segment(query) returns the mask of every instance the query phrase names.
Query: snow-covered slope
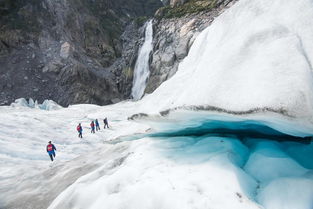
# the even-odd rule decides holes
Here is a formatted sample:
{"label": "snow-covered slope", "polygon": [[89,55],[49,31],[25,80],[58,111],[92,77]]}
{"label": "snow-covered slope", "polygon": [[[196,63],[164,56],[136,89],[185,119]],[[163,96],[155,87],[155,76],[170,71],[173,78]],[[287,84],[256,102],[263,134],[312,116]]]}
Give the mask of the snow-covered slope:
{"label": "snow-covered slope", "polygon": [[[266,136],[276,137],[277,133],[260,126],[254,121],[232,118],[217,114],[209,116],[206,112],[189,113],[188,121],[178,119],[188,115],[185,113],[168,118],[150,118],[150,123],[142,124],[126,118],[138,111],[138,103],[126,102],[104,107],[92,105],[78,105],[50,111],[25,107],[0,107],[1,120],[0,143],[0,208],[11,209],[11,208],[34,209],[48,208],[55,209],[74,209],[126,208],[147,209],[151,208],[178,209],[184,208],[241,209],[263,208],[270,209],[291,209],[296,207],[285,207],[286,198],[290,206],[300,206],[296,209],[311,209],[313,199],[313,184],[312,170],[313,144],[307,145],[294,142],[277,142],[269,141]],[[101,130],[95,134],[90,133],[89,124],[91,119],[108,117],[110,129]],[[199,133],[208,130],[206,126],[193,130],[193,125],[198,123],[197,118],[211,118],[206,125],[214,131],[223,126],[225,131],[214,132],[210,131],[205,135],[195,135],[195,131]],[[50,139],[57,147],[57,160],[51,164],[44,147]],[[264,138],[253,138],[254,133],[238,134],[233,130],[259,129],[265,133]],[[82,140],[78,138],[75,128],[78,122],[82,123],[84,131]],[[173,135],[171,131],[175,124],[187,130],[180,135]],[[300,189],[302,193],[301,198],[296,197]],[[162,135],[151,135],[151,130]],[[137,132],[145,134],[136,136]],[[289,135],[281,135],[287,139]],[[259,121],[261,125],[267,125]],[[145,137],[146,131],[150,131]]]}
{"label": "snow-covered slope", "polygon": [[[110,106],[105,107],[101,107],[94,105],[76,105],[61,109],[48,111],[38,108],[25,107],[16,103],[10,107],[4,106],[0,106],[0,208],[37,209],[46,208],[53,199],[62,191],[79,177],[102,165],[102,160],[109,158],[113,161],[114,155],[120,158],[121,147],[128,147],[125,145],[114,146],[110,144],[110,140],[126,135],[133,134],[137,132],[144,132],[148,127],[144,125],[127,121],[127,115],[133,114],[133,109],[123,103],[115,105],[113,111]],[[103,127],[102,119],[108,117],[111,128],[91,134],[89,125],[91,121],[98,118]],[[57,148],[56,157],[56,161],[51,164],[49,157],[46,152],[46,144],[51,140]],[[82,123],[83,129],[83,139],[78,138],[76,129],[77,123]],[[76,159],[72,162],[67,162],[74,159]]]}
{"label": "snow-covered slope", "polygon": [[313,2],[309,0],[275,0],[271,1],[257,0],[240,0],[238,3],[217,18],[214,23],[199,35],[190,50],[188,55],[180,65],[178,71],[172,78],[165,82],[153,93],[144,99],[143,104],[144,112],[150,113],[182,106],[208,106],[221,108],[226,111],[245,112],[252,110],[259,110],[270,111],[308,121],[313,127],[313,78],[312,74],[313,52],[313,25],[311,21],[313,17]]}

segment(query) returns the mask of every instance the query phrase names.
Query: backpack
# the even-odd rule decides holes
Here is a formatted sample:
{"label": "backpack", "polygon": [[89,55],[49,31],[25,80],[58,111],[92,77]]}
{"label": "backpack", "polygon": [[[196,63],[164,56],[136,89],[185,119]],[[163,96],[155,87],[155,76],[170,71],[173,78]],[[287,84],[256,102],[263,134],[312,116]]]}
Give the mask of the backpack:
{"label": "backpack", "polygon": [[47,147],[48,152],[49,151],[52,151],[53,149],[52,143],[51,145],[50,143]]}
{"label": "backpack", "polygon": [[78,132],[79,130],[80,132],[81,128],[78,124],[77,129]]}

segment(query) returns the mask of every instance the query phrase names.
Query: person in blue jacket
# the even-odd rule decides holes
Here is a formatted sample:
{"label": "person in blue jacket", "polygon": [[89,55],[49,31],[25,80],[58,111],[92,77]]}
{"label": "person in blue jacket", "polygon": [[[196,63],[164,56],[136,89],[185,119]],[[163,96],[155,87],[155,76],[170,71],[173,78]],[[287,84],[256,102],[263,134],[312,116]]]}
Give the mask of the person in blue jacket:
{"label": "person in blue jacket", "polygon": [[96,129],[96,131],[100,130],[100,126],[97,118],[95,121]]}
{"label": "person in blue jacket", "polygon": [[50,142],[52,141],[49,141],[46,149],[50,157],[51,161],[53,161],[53,156],[55,158],[56,155],[55,154],[56,149],[55,146]]}

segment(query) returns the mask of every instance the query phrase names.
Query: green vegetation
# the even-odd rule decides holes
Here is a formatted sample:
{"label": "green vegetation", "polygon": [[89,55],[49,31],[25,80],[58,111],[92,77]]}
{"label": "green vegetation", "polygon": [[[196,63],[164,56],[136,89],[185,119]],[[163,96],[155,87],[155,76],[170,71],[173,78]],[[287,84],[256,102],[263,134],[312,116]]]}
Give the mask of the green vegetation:
{"label": "green vegetation", "polygon": [[133,75],[133,69],[131,67],[127,67],[122,70],[124,71],[122,71],[126,78],[127,79],[132,79]]}
{"label": "green vegetation", "polygon": [[146,16],[138,16],[140,17],[136,17],[134,20],[139,27],[143,25],[149,18]]}
{"label": "green vegetation", "polygon": [[217,0],[189,0],[189,1],[182,5],[176,7],[166,6],[159,9],[157,16],[157,18],[175,18],[184,16],[188,14],[198,13],[204,11],[209,11],[216,7],[217,5]]}

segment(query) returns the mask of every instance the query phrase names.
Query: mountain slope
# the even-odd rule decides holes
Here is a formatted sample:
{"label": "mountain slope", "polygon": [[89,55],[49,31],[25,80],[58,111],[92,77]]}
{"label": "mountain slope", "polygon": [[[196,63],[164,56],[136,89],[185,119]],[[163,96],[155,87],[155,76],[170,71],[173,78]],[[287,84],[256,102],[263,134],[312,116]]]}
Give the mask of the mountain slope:
{"label": "mountain slope", "polygon": [[115,102],[126,97],[127,93],[118,83],[119,78],[126,67],[131,65],[136,55],[136,45],[128,55],[123,57],[128,65],[107,69],[124,54],[125,44],[122,35],[128,23],[140,16],[151,16],[161,4],[159,0],[141,1],[134,0],[130,1],[121,0],[115,1],[110,0],[82,1],[67,0],[63,1],[30,1],[22,0],[16,1],[0,0],[0,7],[1,16],[0,23],[0,73],[0,89],[2,93],[0,97],[0,103],[7,104],[20,97],[31,97],[40,101],[50,98],[63,105],[75,103],[89,103],[106,104]]}

